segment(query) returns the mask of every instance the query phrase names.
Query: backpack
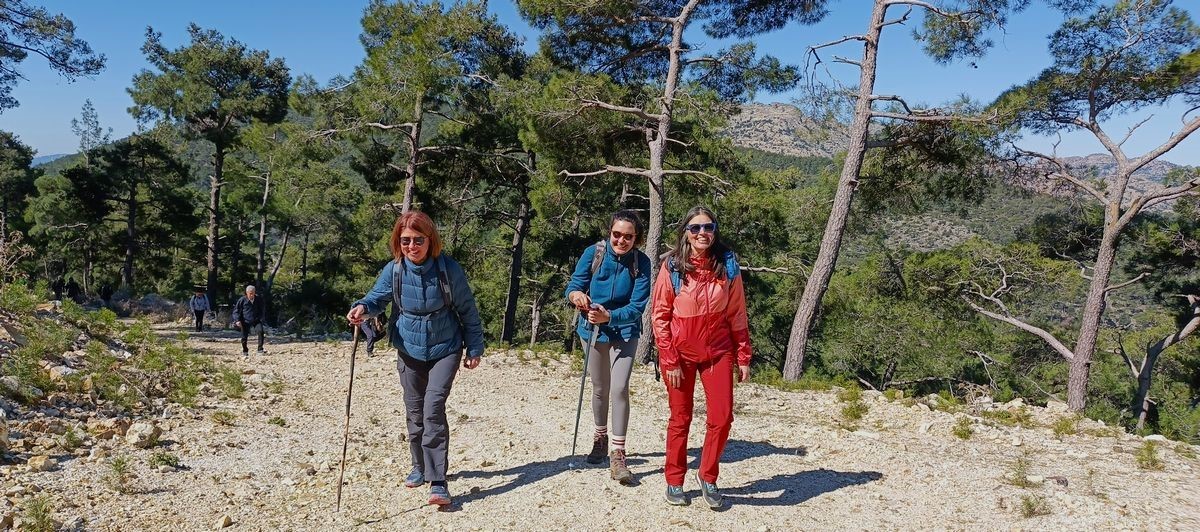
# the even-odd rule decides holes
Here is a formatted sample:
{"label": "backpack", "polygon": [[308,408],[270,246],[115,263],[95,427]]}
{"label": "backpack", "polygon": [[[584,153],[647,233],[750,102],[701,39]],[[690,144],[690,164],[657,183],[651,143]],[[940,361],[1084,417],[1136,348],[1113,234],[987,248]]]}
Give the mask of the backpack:
{"label": "backpack", "polygon": [[[593,278],[598,271],[607,252],[606,242],[603,239],[594,244],[595,250],[591,265],[591,273]],[[639,272],[638,259],[637,254],[633,255],[632,266],[627,268],[631,277],[631,281],[635,282]],[[590,289],[590,281],[589,286]]]}
{"label": "backpack", "polygon": [[[461,317],[453,303],[452,293],[446,270],[444,257],[440,255],[434,260],[438,270],[438,282],[444,305],[452,312],[457,323],[463,344],[462,349],[465,349],[466,343],[465,331],[463,326]],[[399,269],[393,264],[392,281],[393,315],[389,321],[388,330],[388,335],[397,334],[396,323],[403,311],[401,296],[402,271],[405,267],[404,259],[401,259]],[[398,338],[398,336],[391,336],[391,338]]]}
{"label": "backpack", "polygon": [[[726,268],[726,289],[729,289],[734,278],[740,275],[740,268],[737,262],[736,254],[732,251],[727,251],[724,257]],[[667,258],[667,265],[674,293],[677,297],[680,291],[683,279],[682,273],[676,267],[674,255]]]}

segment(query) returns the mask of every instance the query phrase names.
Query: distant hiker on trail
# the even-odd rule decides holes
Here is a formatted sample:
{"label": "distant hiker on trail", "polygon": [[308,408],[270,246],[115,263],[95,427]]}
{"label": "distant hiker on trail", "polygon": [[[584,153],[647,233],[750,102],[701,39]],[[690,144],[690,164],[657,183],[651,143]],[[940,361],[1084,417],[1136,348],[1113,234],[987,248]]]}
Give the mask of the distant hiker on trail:
{"label": "distant hiker on trail", "polygon": [[70,278],[65,286],[66,292],[67,297],[71,300],[78,303],[80,297],[81,287],[74,278]]}
{"label": "distant hiker on trail", "polygon": [[107,307],[111,306],[111,299],[114,292],[111,285],[107,284],[102,285],[100,290],[99,295],[104,306]]}
{"label": "distant hiker on trail", "polygon": [[395,224],[390,240],[390,247],[395,259],[385,265],[370,292],[362,299],[354,303],[346,318],[356,327],[368,317],[381,314],[389,300],[393,305],[393,322],[389,324],[390,343],[399,351],[397,365],[404,394],[412,469],[404,481],[406,487],[416,487],[431,483],[429,504],[444,506],[451,503],[447,482],[449,432],[445,405],[461,360],[464,368],[473,369],[478,366],[485,347],[482,327],[474,296],[461,266],[445,254],[434,222],[426,214],[413,211],[402,215]]}
{"label": "distant hiker on trail", "polygon": [[58,301],[62,300],[65,283],[62,277],[58,277],[52,284],[52,288],[54,295],[54,299]]}
{"label": "distant hiker on trail", "polygon": [[[610,476],[622,483],[632,482],[632,475],[627,466],[625,445],[630,412],[629,385],[637,343],[642,331],[642,316],[649,300],[651,264],[649,258],[636,248],[644,241],[643,223],[634,211],[624,210],[612,214],[606,238],[584,249],[565,291],[568,301],[580,311],[576,330],[584,344],[588,345],[594,329],[599,333],[588,356],[588,370],[592,377],[592,410],[595,426],[593,447],[586,460],[593,464],[601,463],[607,455],[610,461]],[[607,421],[611,401],[612,411],[612,431],[610,436]],[[611,439],[612,451],[608,450]]]}
{"label": "distant hiker on trail", "polygon": [[195,325],[195,330],[202,333],[204,316],[209,309],[209,304],[204,290],[200,289],[196,289],[193,296],[189,301],[189,307],[192,311],[194,315]]}
{"label": "distant hiker on trail", "polygon": [[668,395],[670,414],[667,432],[664,471],[667,483],[666,500],[673,505],[688,505],[683,489],[686,470],[688,433],[692,419],[695,382],[698,373],[703,384],[706,402],[706,431],[697,479],[704,501],[714,509],[724,504],[716,485],[719,469],[719,460],[728,438],[733,418],[733,380],[735,362],[739,381],[744,382],[750,377],[751,347],[743,285],[735,255],[721,240],[716,216],[709,210],[699,206],[691,209],[679,224],[677,246],[667,254],[654,286],[652,298],[652,325]]}
{"label": "distant hiker on trail", "polygon": [[387,335],[387,317],[386,312],[381,312],[378,316],[374,316],[363,321],[359,326],[367,340],[366,347],[366,352],[368,356],[372,356],[374,351],[374,347],[378,340]]}
{"label": "distant hiker on trail", "polygon": [[264,299],[256,297],[256,289],[254,285],[248,285],[245,289],[245,295],[236,302],[233,312],[233,317],[235,324],[241,332],[241,342],[244,357],[249,355],[247,343],[248,337],[252,330],[257,332],[258,342],[257,355],[265,355],[264,346],[265,333],[263,328],[265,319],[265,310]]}

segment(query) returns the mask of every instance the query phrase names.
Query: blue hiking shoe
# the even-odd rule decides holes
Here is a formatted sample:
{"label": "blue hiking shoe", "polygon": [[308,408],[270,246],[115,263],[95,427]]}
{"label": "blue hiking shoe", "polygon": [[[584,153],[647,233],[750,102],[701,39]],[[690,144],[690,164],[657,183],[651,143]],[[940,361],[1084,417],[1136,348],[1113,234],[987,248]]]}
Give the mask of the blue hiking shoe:
{"label": "blue hiking shoe", "polygon": [[717,485],[714,483],[710,483],[703,480],[698,471],[695,478],[700,486],[703,499],[709,506],[709,507],[714,509],[719,508],[723,505],[723,498],[720,494]]}
{"label": "blue hiking shoe", "polygon": [[451,500],[448,488],[445,484],[432,484],[430,490],[430,495],[428,501],[429,505],[446,506],[451,504]]}
{"label": "blue hiking shoe", "polygon": [[667,502],[672,505],[679,506],[689,505],[689,501],[684,494],[683,485],[677,486],[668,485],[666,491],[665,497]]}
{"label": "blue hiking shoe", "polygon": [[423,474],[418,468],[414,468],[404,480],[404,485],[409,488],[415,488],[424,485],[425,481]]}

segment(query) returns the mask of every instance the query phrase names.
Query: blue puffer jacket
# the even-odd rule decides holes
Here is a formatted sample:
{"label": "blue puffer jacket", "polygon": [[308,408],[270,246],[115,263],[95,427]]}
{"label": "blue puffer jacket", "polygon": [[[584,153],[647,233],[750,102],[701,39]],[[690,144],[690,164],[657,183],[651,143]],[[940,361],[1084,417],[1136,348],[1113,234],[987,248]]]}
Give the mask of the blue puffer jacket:
{"label": "blue puffer jacket", "polygon": [[[649,258],[639,250],[635,249],[621,256],[616,255],[610,244],[605,240],[605,255],[594,277],[591,270],[593,259],[596,253],[596,245],[591,245],[586,248],[578,262],[564,292],[564,297],[575,291],[582,291],[588,294],[593,303],[601,305],[610,312],[610,321],[600,326],[597,342],[608,343],[614,338],[629,340],[639,338],[642,328],[642,316],[650,297],[650,274],[652,269]],[[590,341],[592,327],[581,313],[577,321],[577,333],[584,342]],[[634,280],[630,272],[633,259],[638,261],[638,276]]]}
{"label": "blue puffer jacket", "polygon": [[[395,314],[396,334],[391,334],[390,343],[404,354],[412,358],[425,361],[436,360],[458,352],[464,341],[454,313],[446,306],[439,286],[438,263],[444,263],[452,295],[452,301],[461,317],[467,356],[473,358],[482,356],[485,346],[482,325],[474,297],[461,265],[443,253],[440,260],[433,257],[418,265],[405,258],[401,277],[401,299],[404,312]],[[365,305],[369,317],[380,314],[392,300],[392,287],[393,269],[398,263],[390,260],[381,271],[371,291],[354,305]]]}

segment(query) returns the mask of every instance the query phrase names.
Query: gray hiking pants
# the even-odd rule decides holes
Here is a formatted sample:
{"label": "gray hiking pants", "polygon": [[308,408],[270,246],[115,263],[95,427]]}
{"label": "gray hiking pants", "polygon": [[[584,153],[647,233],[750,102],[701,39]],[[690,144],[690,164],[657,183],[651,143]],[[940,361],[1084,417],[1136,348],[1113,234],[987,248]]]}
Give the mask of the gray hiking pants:
{"label": "gray hiking pants", "polygon": [[612,425],[610,434],[619,437],[626,436],[630,413],[629,390],[629,382],[633,365],[633,356],[636,350],[637,339],[625,341],[618,339],[610,343],[596,343],[589,355],[588,369],[591,374],[593,390],[592,399],[592,408],[596,427],[606,426],[610,402],[612,409]]}
{"label": "gray hiking pants", "polygon": [[448,464],[448,448],[450,432],[447,421],[446,402],[461,359],[461,354],[455,354],[431,361],[422,361],[399,354],[398,366],[405,401],[409,445],[413,467],[421,470],[427,482],[445,481]]}

